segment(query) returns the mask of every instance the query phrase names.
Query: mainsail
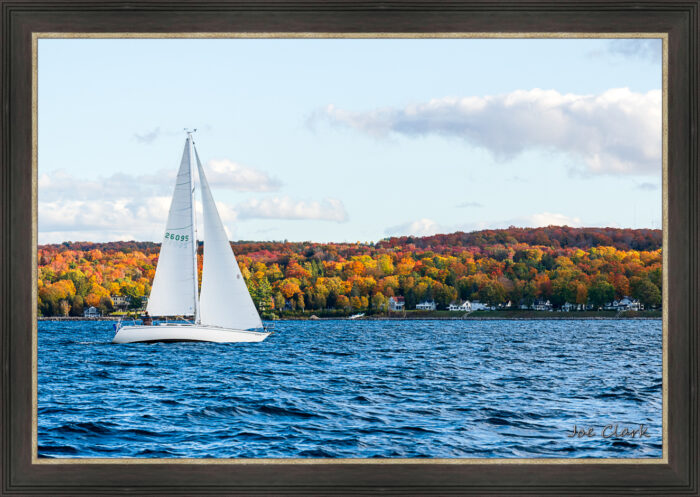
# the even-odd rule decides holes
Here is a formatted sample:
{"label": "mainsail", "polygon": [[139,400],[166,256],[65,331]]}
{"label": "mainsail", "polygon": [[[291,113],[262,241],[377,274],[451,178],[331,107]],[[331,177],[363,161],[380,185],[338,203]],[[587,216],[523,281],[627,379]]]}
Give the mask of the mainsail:
{"label": "mainsail", "polygon": [[204,244],[203,269],[200,302],[201,324],[243,330],[263,327],[262,323],[247,288],[222,223],[199,158],[195,148],[195,156],[200,180],[203,209],[204,231]]}
{"label": "mainsail", "polygon": [[195,315],[197,310],[197,275],[193,261],[196,246],[194,225],[193,202],[192,153],[191,138],[187,137],[173,195],[156,271],[146,310],[151,316]]}

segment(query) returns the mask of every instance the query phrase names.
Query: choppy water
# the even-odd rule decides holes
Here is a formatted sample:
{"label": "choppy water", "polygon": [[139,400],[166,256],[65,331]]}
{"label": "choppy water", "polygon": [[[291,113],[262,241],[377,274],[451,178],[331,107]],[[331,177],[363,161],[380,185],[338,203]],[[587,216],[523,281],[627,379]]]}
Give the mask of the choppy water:
{"label": "choppy water", "polygon": [[[397,321],[278,321],[275,334],[260,344],[181,343],[112,345],[112,322],[39,322],[38,362],[38,444],[41,457],[324,457],[661,457],[661,320]],[[620,429],[646,424],[649,437],[601,437],[605,425],[618,423]],[[568,438],[574,424],[595,429],[595,437]]]}

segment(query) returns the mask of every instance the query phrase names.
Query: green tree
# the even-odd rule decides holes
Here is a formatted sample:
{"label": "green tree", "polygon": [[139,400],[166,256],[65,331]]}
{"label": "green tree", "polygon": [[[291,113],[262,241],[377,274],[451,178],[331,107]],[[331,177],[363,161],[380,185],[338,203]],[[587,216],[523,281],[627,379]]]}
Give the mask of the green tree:
{"label": "green tree", "polygon": [[304,295],[300,293],[298,294],[297,294],[295,298],[296,308],[297,309],[304,311],[306,306],[305,304]]}
{"label": "green tree", "polygon": [[550,300],[553,306],[557,308],[561,307],[565,302],[573,303],[576,299],[576,286],[575,282],[567,280],[563,278],[559,278],[553,282],[552,289],[552,294]]}
{"label": "green tree", "polygon": [[114,311],[113,301],[112,301],[111,297],[105,296],[100,299],[98,307],[102,315],[106,315]]}
{"label": "green tree", "polygon": [[84,302],[83,297],[76,293],[72,300],[70,314],[72,316],[82,316],[84,308]]}
{"label": "green tree", "polygon": [[388,304],[388,300],[383,294],[379,293],[375,293],[371,299],[371,305],[373,310],[377,312],[386,312]]}
{"label": "green tree", "polygon": [[259,281],[251,285],[250,288],[251,297],[255,305],[259,312],[265,312],[273,306],[272,295],[272,288],[269,281],[265,276]]}
{"label": "green tree", "polygon": [[277,311],[281,311],[285,308],[286,301],[282,293],[278,291],[274,294],[274,302],[275,308]]}
{"label": "green tree", "polygon": [[438,283],[435,286],[434,292],[435,302],[439,309],[446,309],[452,301],[456,300],[457,296],[457,292],[455,288],[447,285],[443,285]]}
{"label": "green tree", "polygon": [[497,305],[505,302],[506,296],[506,291],[502,284],[496,281],[491,280],[483,286],[478,292],[479,298],[482,302],[486,302],[490,305]]}
{"label": "green tree", "polygon": [[589,289],[588,296],[590,303],[596,308],[600,308],[613,300],[615,296],[615,287],[603,278],[600,278],[594,282]]}
{"label": "green tree", "polygon": [[534,304],[537,294],[537,288],[534,282],[528,282],[523,288],[522,303],[530,308]]}
{"label": "green tree", "polygon": [[635,285],[632,291],[632,296],[636,298],[647,308],[653,308],[661,305],[662,299],[662,294],[658,287],[647,278],[643,278]]}

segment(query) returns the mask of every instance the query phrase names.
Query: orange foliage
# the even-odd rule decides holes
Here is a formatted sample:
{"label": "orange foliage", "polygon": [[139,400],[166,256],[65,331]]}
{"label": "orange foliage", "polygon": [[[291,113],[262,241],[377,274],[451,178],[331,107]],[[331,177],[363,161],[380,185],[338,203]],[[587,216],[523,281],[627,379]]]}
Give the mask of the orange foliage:
{"label": "orange foliage", "polygon": [[[514,228],[416,238],[412,237],[392,238],[374,244],[342,243],[241,242],[234,245],[241,271],[255,299],[265,299],[267,309],[288,305],[295,309],[366,309],[372,302],[385,303],[388,296],[403,296],[409,309],[422,300],[435,300],[441,309],[454,299],[483,299],[518,302],[539,298],[562,302],[564,298],[583,304],[587,302],[591,286],[602,279],[612,285],[616,297],[661,291],[661,232],[657,230],[619,230],[608,228],[587,228],[549,227],[534,229]],[[159,245],[147,242],[94,243],[80,242],[39,246],[37,256],[40,313],[49,314],[76,312],[83,306],[107,307],[111,296],[148,297],[157,266]]]}

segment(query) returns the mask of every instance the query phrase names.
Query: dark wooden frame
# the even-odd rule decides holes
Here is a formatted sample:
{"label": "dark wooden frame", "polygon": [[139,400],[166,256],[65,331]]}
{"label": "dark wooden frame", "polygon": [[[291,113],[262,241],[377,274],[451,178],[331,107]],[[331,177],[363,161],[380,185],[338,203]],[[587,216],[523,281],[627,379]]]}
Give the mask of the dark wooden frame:
{"label": "dark wooden frame", "polygon": [[[173,1],[9,1],[1,0],[2,90],[0,216],[0,333],[2,353],[1,465],[3,495],[108,495],[353,494],[565,494],[598,495],[611,494],[698,495],[698,388],[699,251],[698,98],[698,1],[533,1],[461,0],[432,2],[347,0],[335,1]],[[668,461],[650,464],[597,463],[583,464],[526,464],[510,463],[442,464],[409,463],[395,464],[292,464],[288,463],[214,464],[31,464],[33,285],[30,275],[33,270],[32,99],[31,32],[242,32],[393,32],[416,33],[447,32],[610,33],[641,32],[668,33],[669,48],[667,228],[668,322]]]}

